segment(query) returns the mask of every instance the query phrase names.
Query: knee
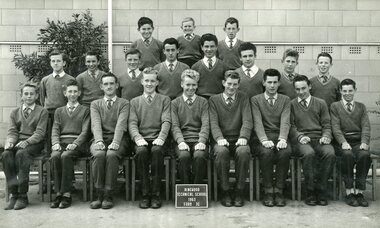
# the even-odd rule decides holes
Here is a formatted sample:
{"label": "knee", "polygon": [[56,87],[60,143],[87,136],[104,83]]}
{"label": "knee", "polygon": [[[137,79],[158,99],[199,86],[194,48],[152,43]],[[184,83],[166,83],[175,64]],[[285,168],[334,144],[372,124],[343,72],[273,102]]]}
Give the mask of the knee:
{"label": "knee", "polygon": [[271,149],[264,148],[260,148],[260,159],[271,159],[274,155],[274,151]]}
{"label": "knee", "polygon": [[315,153],[314,149],[310,146],[304,145],[306,146],[300,146],[298,149],[298,151],[303,158],[311,158],[315,157]]}
{"label": "knee", "polygon": [[138,148],[137,146],[135,150],[136,154],[136,157],[139,159],[148,159],[149,155],[148,148],[145,146],[138,146]]}
{"label": "knee", "polygon": [[353,159],[354,158],[353,151],[351,150],[343,150],[342,148],[341,152],[341,156],[344,158],[349,158]]}
{"label": "knee", "polygon": [[191,157],[190,154],[190,152],[186,150],[182,150],[178,152],[178,159],[181,161],[189,161]]}
{"label": "knee", "polygon": [[2,157],[4,161],[8,160],[12,158],[14,154],[14,151],[10,150],[6,150],[2,153]]}
{"label": "knee", "polygon": [[52,151],[50,158],[50,161],[55,162],[59,161],[61,157],[61,153],[58,151]]}
{"label": "knee", "polygon": [[193,155],[194,159],[206,159],[206,152],[203,150],[196,150]]}
{"label": "knee", "polygon": [[23,149],[19,149],[19,151],[18,149],[15,155],[16,159],[24,158],[29,155],[28,154],[27,150]]}
{"label": "knee", "polygon": [[323,151],[323,156],[327,159],[335,160],[336,157],[335,152],[333,146],[329,145],[326,145],[325,149]]}
{"label": "knee", "polygon": [[164,154],[163,147],[161,146],[153,145],[151,149],[152,156],[162,155]]}
{"label": "knee", "polygon": [[249,159],[251,154],[250,153],[250,147],[248,146],[238,146],[236,150],[236,154],[237,158],[242,159],[250,160]]}
{"label": "knee", "polygon": [[106,152],[105,151],[97,150],[96,151],[92,151],[92,155],[95,160],[104,160],[106,156]]}
{"label": "knee", "polygon": [[370,160],[370,154],[369,150],[359,150],[358,155],[358,160],[363,160],[361,159]]}
{"label": "knee", "polygon": [[216,155],[216,159],[218,160],[220,159],[225,160],[229,160],[229,152],[228,148],[224,146],[220,146],[216,145],[215,147],[214,145],[214,154]]}
{"label": "knee", "polygon": [[118,153],[117,155],[116,151],[112,150],[108,150],[106,154],[106,158],[107,160],[112,159],[117,159],[118,157]]}

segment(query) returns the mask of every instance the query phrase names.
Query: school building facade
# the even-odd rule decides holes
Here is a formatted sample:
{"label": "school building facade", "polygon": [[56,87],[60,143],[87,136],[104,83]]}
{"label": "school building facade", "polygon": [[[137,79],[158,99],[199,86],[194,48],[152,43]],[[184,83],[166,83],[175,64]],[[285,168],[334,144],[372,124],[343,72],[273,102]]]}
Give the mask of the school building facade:
{"label": "school building facade", "polygon": [[[55,20],[70,20],[72,14],[90,9],[96,25],[108,21],[109,11],[112,15],[112,26],[108,28],[112,33],[112,71],[118,75],[125,71],[124,52],[132,41],[138,38],[137,21],[142,15],[152,18],[155,24],[154,36],[160,40],[181,35],[180,25],[183,18],[187,16],[193,17],[196,22],[196,34],[213,33],[220,39],[226,38],[223,31],[224,21],[231,16],[236,17],[240,23],[239,39],[257,44],[258,50],[256,63],[261,69],[272,68],[281,69],[281,59],[283,51],[288,48],[294,48],[301,53],[297,72],[311,77],[317,74],[315,63],[317,54],[321,52],[329,52],[333,58],[331,73],[339,79],[352,78],[357,82],[358,87],[357,100],[365,103],[369,110],[380,110],[380,5],[378,0],[233,0],[112,0],[112,11],[108,10],[108,0],[0,0],[0,143],[3,148],[10,111],[20,104],[19,86],[25,79],[20,70],[15,69],[12,59],[14,54],[21,52],[27,54],[34,52],[43,52],[44,48],[38,45],[37,36],[39,29],[46,26],[46,19]],[[380,146],[380,115],[369,113],[372,126],[372,146]],[[105,45],[104,51],[108,52]]]}

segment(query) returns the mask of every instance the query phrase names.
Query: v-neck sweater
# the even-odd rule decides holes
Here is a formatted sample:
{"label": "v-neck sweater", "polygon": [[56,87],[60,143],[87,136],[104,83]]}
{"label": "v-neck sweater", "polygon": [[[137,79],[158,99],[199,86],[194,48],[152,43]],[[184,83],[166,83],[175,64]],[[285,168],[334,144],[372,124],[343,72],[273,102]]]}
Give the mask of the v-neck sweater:
{"label": "v-neck sweater", "polygon": [[175,67],[171,73],[165,62],[158,64],[153,68],[158,71],[158,77],[159,83],[157,87],[158,94],[159,93],[163,95],[168,96],[172,99],[176,98],[182,94],[181,79],[181,75],[184,70],[189,69],[189,66],[181,62],[177,61],[177,63]]}
{"label": "v-neck sweater", "polygon": [[144,42],[141,38],[132,43],[131,48],[135,48],[139,50],[141,53],[140,66],[138,68],[143,69],[147,67],[153,67],[157,64],[165,60],[165,57],[162,50],[163,50],[163,43],[157,39],[153,38],[152,39],[148,46],[147,46]]}
{"label": "v-neck sweater", "polygon": [[96,78],[94,78],[90,75],[89,74],[87,69],[86,71],[80,74],[76,77],[76,79],[81,90],[81,95],[78,102],[89,107],[91,102],[98,99],[102,98],[104,96],[104,92],[102,91],[100,87],[101,83],[101,77],[106,73],[103,71],[97,71],[99,72]]}
{"label": "v-neck sweater", "polygon": [[327,104],[328,108],[330,108],[330,105],[334,102],[338,101],[341,99],[340,90],[339,85],[340,87],[340,81],[336,78],[332,76],[330,78],[326,83],[322,83],[320,80],[319,76],[316,76],[310,79],[311,87],[310,94],[315,97],[317,97],[324,100]]}
{"label": "v-neck sweater", "polygon": [[234,70],[242,66],[242,64],[240,60],[240,56],[238,50],[243,41],[237,39],[237,41],[233,47],[231,48],[226,44],[225,40],[223,40],[219,41],[217,49],[218,51],[218,58],[221,59],[229,70]]}
{"label": "v-neck sweater", "polygon": [[55,78],[52,73],[42,79],[40,83],[40,101],[42,106],[50,112],[50,111],[63,106],[67,104],[67,100],[63,93],[63,87],[65,83],[69,80],[75,80],[75,78],[67,74],[66,73],[63,77],[59,77]]}
{"label": "v-neck sweater", "polygon": [[263,70],[259,68],[258,72],[252,77],[247,76],[243,71],[242,67],[239,68],[235,70],[239,75],[240,77],[240,81],[239,90],[243,92],[250,98],[256,95],[258,95],[264,92],[263,81]]}

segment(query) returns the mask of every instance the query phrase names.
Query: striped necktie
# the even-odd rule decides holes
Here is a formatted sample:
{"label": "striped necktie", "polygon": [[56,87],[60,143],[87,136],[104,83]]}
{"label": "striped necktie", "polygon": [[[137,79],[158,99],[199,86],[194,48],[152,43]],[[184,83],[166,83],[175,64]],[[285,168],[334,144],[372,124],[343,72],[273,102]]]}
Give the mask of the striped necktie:
{"label": "striped necktie", "polygon": [[150,42],[150,40],[149,39],[145,39],[144,42],[146,46],[149,46]]}
{"label": "striped necktie", "polygon": [[233,47],[233,39],[230,39],[229,42],[230,43],[229,48],[232,49]]}
{"label": "striped necktie", "polygon": [[306,99],[302,99],[300,102],[301,105],[305,108],[307,108],[307,103]]}
{"label": "striped necktie", "polygon": [[233,101],[232,97],[228,97],[226,101],[227,105],[230,106],[232,105]]}
{"label": "striped necktie", "polygon": [[252,70],[249,68],[247,68],[246,71],[246,75],[249,77],[251,77],[250,71]]}
{"label": "striped necktie", "polygon": [[294,77],[294,74],[292,73],[291,72],[288,76],[289,80],[292,81],[293,81]]}
{"label": "striped necktie", "polygon": [[193,101],[191,97],[190,96],[187,100],[187,103],[190,107],[193,103]]}
{"label": "striped necktie", "polygon": [[107,102],[107,108],[110,109],[111,109],[111,108],[113,104],[113,100],[112,99],[108,99]]}
{"label": "striped necktie", "polygon": [[75,106],[69,106],[69,113],[72,114],[75,108]]}
{"label": "striped necktie", "polygon": [[147,98],[149,104],[152,103],[152,95],[148,95]]}
{"label": "striped necktie", "polygon": [[131,70],[130,73],[132,80],[135,80],[136,78],[136,74],[135,70]]}
{"label": "striped necktie", "polygon": [[326,75],[322,75],[321,78],[322,78],[322,82],[325,83],[328,81],[328,77]]}
{"label": "striped necktie", "polygon": [[213,61],[210,57],[208,60],[208,68],[211,69],[212,69],[213,65],[213,63],[212,65]]}
{"label": "striped necktie", "polygon": [[26,107],[23,112],[25,118],[27,119],[31,112],[31,108],[27,107]]}
{"label": "striped necktie", "polygon": [[169,71],[172,72],[173,72],[174,68],[174,64],[172,63],[170,63],[169,66]]}
{"label": "striped necktie", "polygon": [[275,102],[275,98],[273,96],[269,96],[268,101],[271,106],[273,106]]}
{"label": "striped necktie", "polygon": [[352,104],[353,103],[349,102],[345,105],[347,106],[347,111],[352,112]]}

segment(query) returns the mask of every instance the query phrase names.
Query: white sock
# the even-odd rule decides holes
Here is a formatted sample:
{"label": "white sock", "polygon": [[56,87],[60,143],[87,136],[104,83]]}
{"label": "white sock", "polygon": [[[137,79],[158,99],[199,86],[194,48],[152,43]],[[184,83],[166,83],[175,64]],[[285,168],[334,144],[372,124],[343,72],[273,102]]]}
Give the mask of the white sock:
{"label": "white sock", "polygon": [[362,190],[357,190],[357,194],[363,194],[364,191]]}

